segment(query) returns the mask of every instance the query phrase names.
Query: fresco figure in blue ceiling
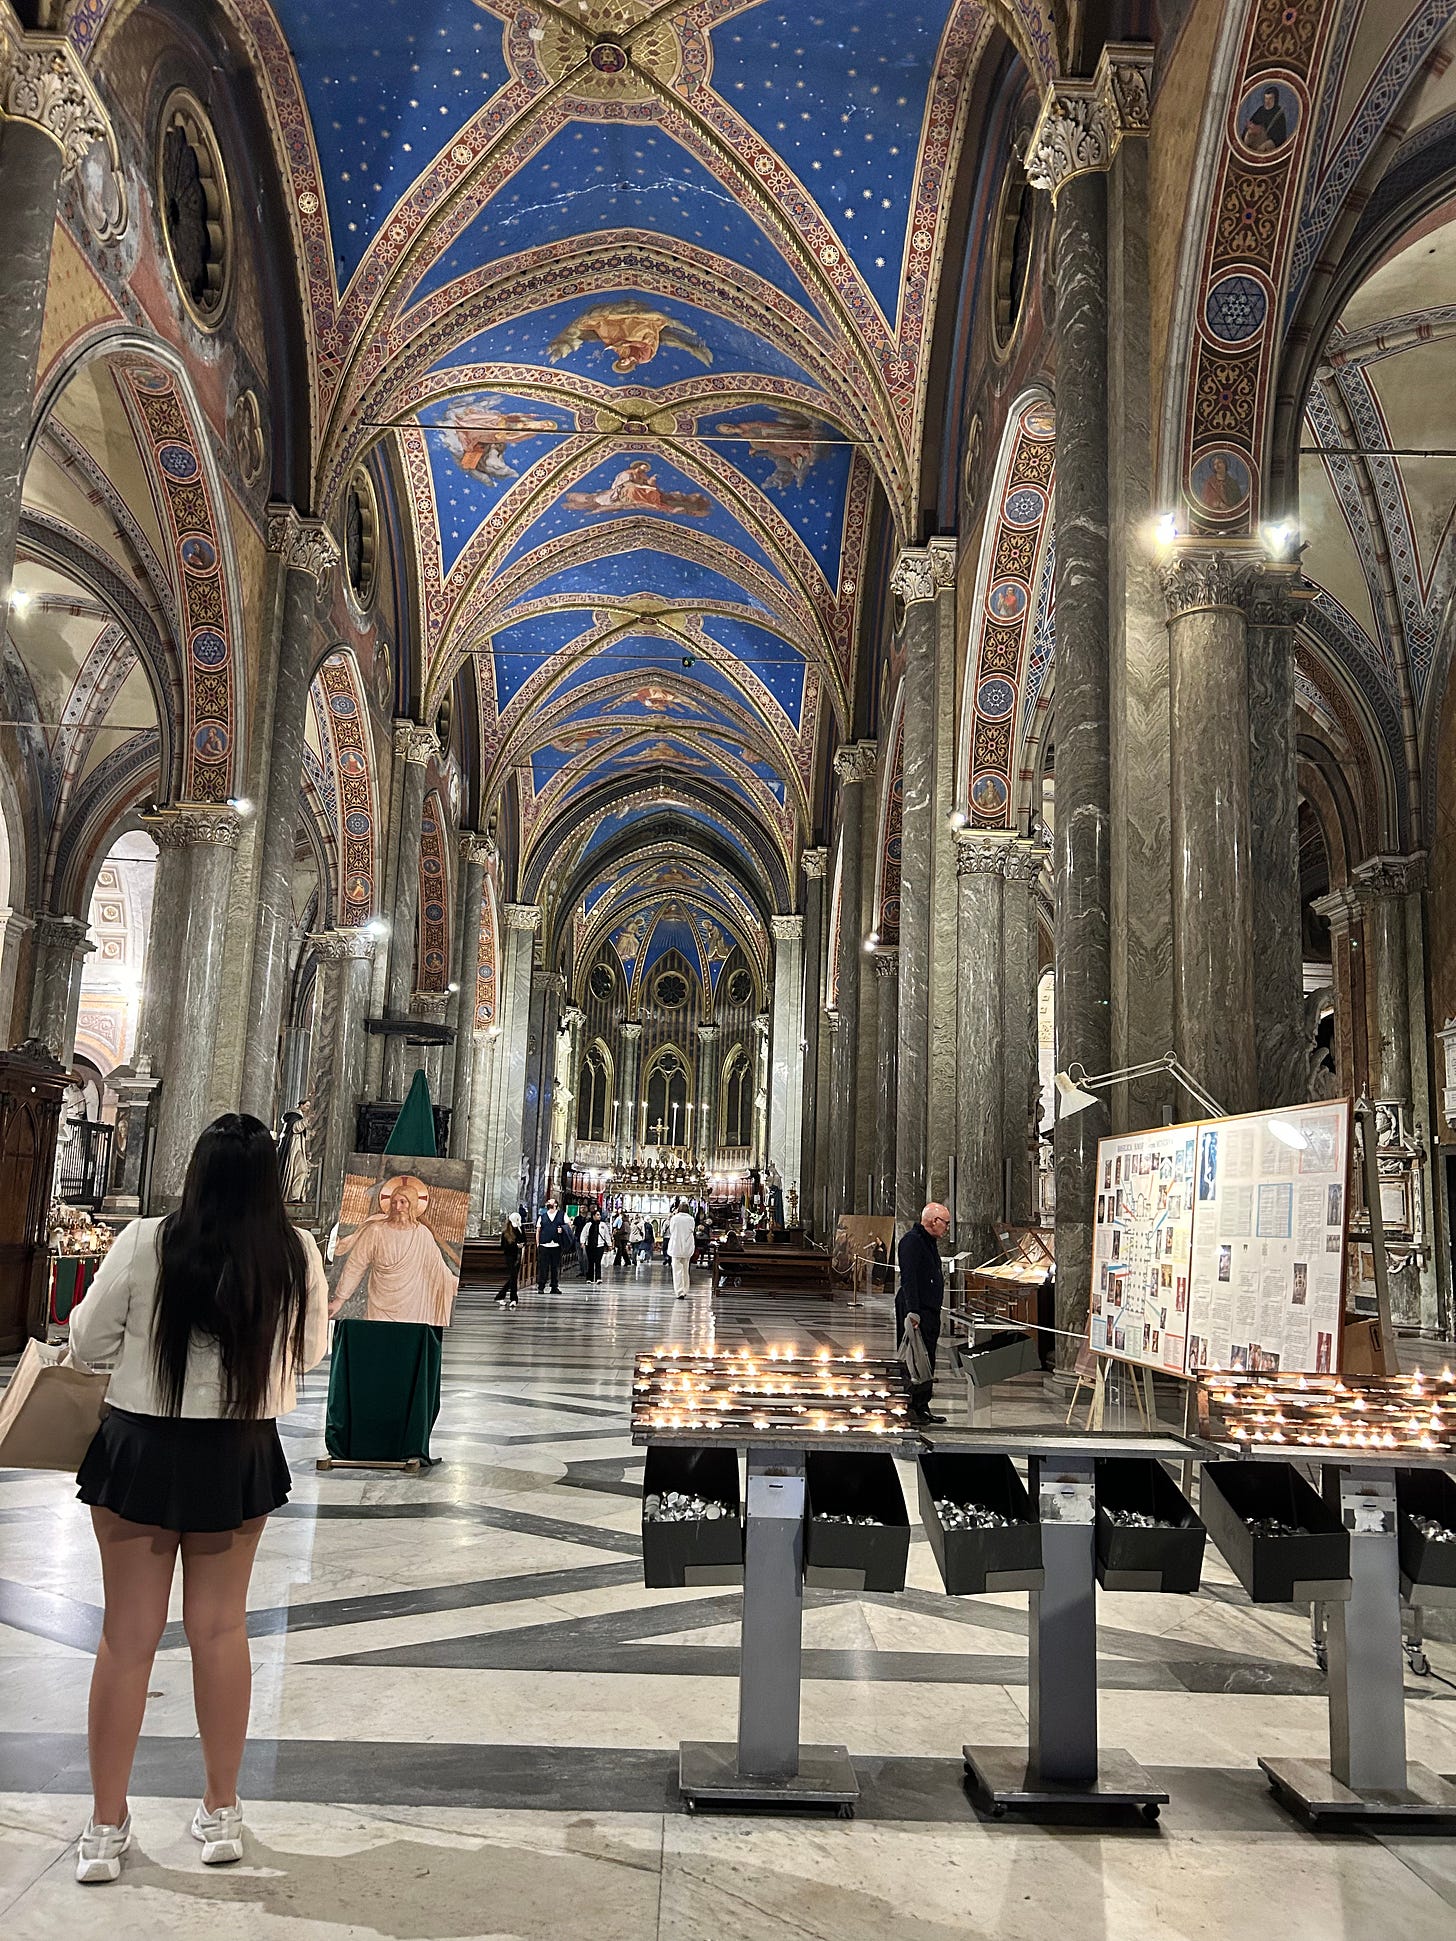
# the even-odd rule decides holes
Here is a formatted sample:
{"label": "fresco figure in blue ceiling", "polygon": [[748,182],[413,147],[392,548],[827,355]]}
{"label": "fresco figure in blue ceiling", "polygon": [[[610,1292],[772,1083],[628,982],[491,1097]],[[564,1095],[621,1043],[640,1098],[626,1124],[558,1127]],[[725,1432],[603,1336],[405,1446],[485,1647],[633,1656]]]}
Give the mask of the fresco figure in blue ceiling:
{"label": "fresco figure in blue ceiling", "polygon": [[595,305],[571,321],[552,341],[548,352],[551,363],[557,363],[591,339],[614,354],[613,370],[623,376],[652,361],[664,345],[686,352],[706,366],[713,364],[712,352],[695,330],[635,298],[622,297]]}

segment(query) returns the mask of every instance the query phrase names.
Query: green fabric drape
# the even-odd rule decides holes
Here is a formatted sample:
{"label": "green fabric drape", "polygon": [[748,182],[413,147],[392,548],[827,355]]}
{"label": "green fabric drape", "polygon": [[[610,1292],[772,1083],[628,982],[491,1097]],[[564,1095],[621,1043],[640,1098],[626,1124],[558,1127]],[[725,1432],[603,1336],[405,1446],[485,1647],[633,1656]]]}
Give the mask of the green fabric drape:
{"label": "green fabric drape", "polygon": [[[404,1462],[413,1458],[431,1462],[429,1438],[440,1409],[443,1329],[431,1325],[351,1320],[335,1323],[326,1424],[326,1447],[331,1457],[344,1461]],[[437,1156],[431,1095],[424,1070],[417,1069],[408,1095],[385,1149],[387,1156],[417,1158]]]}

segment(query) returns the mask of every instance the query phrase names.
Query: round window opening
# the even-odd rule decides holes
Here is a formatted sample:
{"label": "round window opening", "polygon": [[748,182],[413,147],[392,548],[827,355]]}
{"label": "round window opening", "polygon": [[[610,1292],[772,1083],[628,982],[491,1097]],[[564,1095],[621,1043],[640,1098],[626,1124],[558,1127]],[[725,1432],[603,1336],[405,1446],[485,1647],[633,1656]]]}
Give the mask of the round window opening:
{"label": "round window opening", "polygon": [[1012,157],[1003,181],[997,220],[992,317],[996,353],[1002,357],[1009,352],[1021,319],[1027,287],[1033,242],[1036,207],[1035,196],[1019,160]]}
{"label": "round window opening", "polygon": [[654,993],[659,1004],[666,1009],[677,1009],[686,1002],[688,994],[688,982],[680,972],[669,970],[660,974],[654,985]]}
{"label": "round window opening", "polygon": [[599,961],[591,970],[589,978],[589,987],[592,995],[602,1001],[609,1000],[613,996],[616,986],[616,980],[609,966]]}
{"label": "round window opening", "polygon": [[366,608],[373,600],[376,572],[377,518],[372,488],[366,476],[360,472],[351,480],[346,494],[344,526],[344,554],[348,584],[357,603]]}
{"label": "round window opening", "polygon": [[217,327],[229,294],[231,263],[231,213],[225,174],[216,140],[202,107],[193,95],[181,90],[170,98],[161,118],[157,167],[161,225],[171,267],[185,306],[194,321],[208,330]]}
{"label": "round window opening", "polygon": [[753,987],[749,971],[740,967],[731,974],[727,986],[727,996],[733,1004],[745,1004],[751,999]]}

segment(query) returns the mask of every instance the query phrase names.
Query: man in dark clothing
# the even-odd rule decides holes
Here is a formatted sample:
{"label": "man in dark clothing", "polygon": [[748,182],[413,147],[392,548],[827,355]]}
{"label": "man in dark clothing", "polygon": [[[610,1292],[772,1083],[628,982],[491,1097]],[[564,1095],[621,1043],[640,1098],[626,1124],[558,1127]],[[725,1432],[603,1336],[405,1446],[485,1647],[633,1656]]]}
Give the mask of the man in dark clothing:
{"label": "man in dark clothing", "polygon": [[541,1214],[537,1232],[537,1258],[538,1292],[544,1293],[549,1279],[550,1290],[554,1295],[560,1292],[559,1277],[563,1251],[575,1243],[571,1226],[559,1209],[556,1199],[552,1194]]}
{"label": "man in dark clothing", "polygon": [[[918,1329],[934,1373],[944,1297],[944,1275],[938,1242],[948,1232],[952,1217],[948,1208],[938,1202],[925,1205],[919,1221],[906,1232],[898,1246],[899,1286],[895,1302],[897,1345],[907,1325]],[[909,1418],[915,1426],[945,1422],[945,1416],[932,1414],[929,1407],[934,1381],[911,1385],[909,1396]]]}

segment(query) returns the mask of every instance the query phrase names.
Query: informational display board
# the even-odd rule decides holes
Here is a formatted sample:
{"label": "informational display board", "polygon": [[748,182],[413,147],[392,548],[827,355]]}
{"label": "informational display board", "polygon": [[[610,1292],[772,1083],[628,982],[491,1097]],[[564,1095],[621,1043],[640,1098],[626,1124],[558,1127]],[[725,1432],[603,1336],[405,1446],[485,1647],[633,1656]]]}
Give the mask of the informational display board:
{"label": "informational display board", "polygon": [[1091,1343],[1094,1352],[1107,1353],[1173,1372],[1185,1372],[1197,1126],[1186,1123],[1100,1141],[1098,1191],[1095,1213]]}
{"label": "informational display board", "polygon": [[1220,1120],[1157,1128],[1100,1141],[1094,1225],[1090,1336],[1093,1350],[1181,1376],[1205,1368],[1326,1372],[1338,1367],[1347,1214],[1350,1113],[1347,1101],[1338,1101]]}
{"label": "informational display board", "polygon": [[1205,1124],[1200,1127],[1193,1249],[1193,1316],[1189,1324],[1189,1368],[1327,1373],[1339,1367],[1347,1215],[1350,1112],[1343,1100]]}

